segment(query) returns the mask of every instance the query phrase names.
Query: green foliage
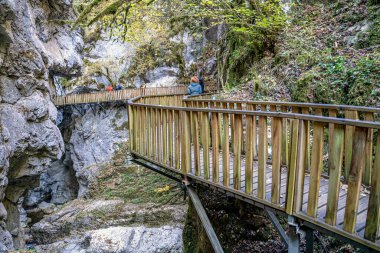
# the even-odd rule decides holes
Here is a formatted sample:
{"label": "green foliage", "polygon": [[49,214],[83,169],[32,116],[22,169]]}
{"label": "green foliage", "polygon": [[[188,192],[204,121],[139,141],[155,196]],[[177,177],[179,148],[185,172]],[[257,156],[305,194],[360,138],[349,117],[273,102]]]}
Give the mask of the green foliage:
{"label": "green foliage", "polygon": [[380,43],[380,5],[375,6],[377,7],[372,7],[369,9],[371,14],[371,21],[373,22],[370,29],[368,36],[369,45],[372,46],[379,45]]}
{"label": "green foliage", "polygon": [[179,66],[180,70],[179,76],[183,75],[184,71],[184,61],[182,53],[183,49],[183,44],[179,43],[172,42],[168,40],[164,40],[162,41],[151,41],[150,43],[141,45],[137,48],[136,53],[136,57],[134,57],[133,61],[124,78],[129,79],[133,78],[137,76],[143,77],[146,72],[157,67],[162,66]]}
{"label": "green foliage", "polygon": [[123,166],[114,167],[110,166],[102,172],[95,184],[90,187],[90,197],[94,198],[115,199],[121,199],[134,204],[146,203],[169,204],[167,203],[176,204],[181,203],[181,194],[180,190],[173,181],[161,175],[139,166]]}
{"label": "green foliage", "polygon": [[253,80],[253,85],[248,83],[253,94],[251,98],[266,99],[289,99],[294,101],[362,105],[375,106],[379,104],[380,82],[380,54],[378,50],[379,43],[374,36],[371,41],[367,38],[376,34],[376,19],[380,17],[378,13],[379,5],[370,6],[364,1],[355,1],[341,0],[330,3],[315,3],[311,5],[306,4],[297,6],[289,16],[289,23],[280,34],[273,54],[255,63],[253,68],[247,76],[248,80]]}
{"label": "green foliage", "polygon": [[315,67],[301,75],[291,90],[291,95],[294,100],[306,102],[309,101],[327,103],[347,104],[358,105],[376,105],[376,101],[379,94],[380,85],[378,80],[380,80],[380,65],[379,54],[376,54],[359,58],[353,60],[343,56],[328,57],[321,62]]}
{"label": "green foliage", "polygon": [[[264,52],[273,50],[277,34],[284,27],[286,20],[286,16],[282,9],[279,0],[255,1],[249,1],[253,4],[249,4],[239,1],[232,1],[228,2],[222,1],[212,1],[199,0],[195,1],[186,1],[187,5],[184,8],[183,16],[180,20],[192,18],[191,23],[195,25],[190,28],[198,32],[203,20],[210,20],[212,25],[225,25],[225,33],[217,46],[221,48],[217,53],[219,81],[225,88],[239,84],[241,78],[247,74],[250,67],[254,61],[259,59],[263,56]],[[209,26],[204,26],[203,29],[209,28]]]}

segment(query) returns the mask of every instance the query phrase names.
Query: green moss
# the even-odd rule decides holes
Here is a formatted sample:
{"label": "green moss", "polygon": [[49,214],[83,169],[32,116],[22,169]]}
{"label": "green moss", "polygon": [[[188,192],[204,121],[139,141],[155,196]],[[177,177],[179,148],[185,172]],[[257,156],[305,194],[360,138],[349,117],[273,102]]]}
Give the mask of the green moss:
{"label": "green moss", "polygon": [[379,45],[380,43],[380,5],[375,6],[377,7],[373,7],[369,8],[369,10],[371,17],[371,21],[373,22],[370,28],[368,36],[369,44],[371,46]]}
{"label": "green moss", "polygon": [[137,165],[114,167],[111,165],[105,169],[99,177],[97,183],[91,186],[90,195],[95,198],[98,197],[108,199],[122,199],[128,202],[136,204],[145,203],[154,203],[161,204],[170,203],[172,204],[181,202],[181,192],[174,181],[140,166],[135,166]]}
{"label": "green moss", "polygon": [[180,70],[179,76],[182,77],[184,74],[185,62],[182,54],[184,46],[182,43],[175,43],[166,39],[162,41],[155,41],[139,46],[136,50],[136,54],[127,73],[122,77],[129,80],[137,76],[142,77],[150,70],[162,66],[178,66]]}

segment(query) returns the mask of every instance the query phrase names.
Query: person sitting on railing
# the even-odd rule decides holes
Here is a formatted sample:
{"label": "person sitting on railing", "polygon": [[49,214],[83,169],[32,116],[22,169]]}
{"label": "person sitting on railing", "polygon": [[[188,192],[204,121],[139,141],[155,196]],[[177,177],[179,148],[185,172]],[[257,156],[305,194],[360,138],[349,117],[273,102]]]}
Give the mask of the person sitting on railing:
{"label": "person sitting on railing", "polygon": [[191,95],[198,95],[202,93],[202,88],[199,83],[199,79],[195,76],[194,75],[191,79],[191,83],[188,88],[187,91],[188,94]]}
{"label": "person sitting on railing", "polygon": [[106,88],[106,91],[110,91],[108,92],[113,91],[113,89],[112,85],[108,85]]}

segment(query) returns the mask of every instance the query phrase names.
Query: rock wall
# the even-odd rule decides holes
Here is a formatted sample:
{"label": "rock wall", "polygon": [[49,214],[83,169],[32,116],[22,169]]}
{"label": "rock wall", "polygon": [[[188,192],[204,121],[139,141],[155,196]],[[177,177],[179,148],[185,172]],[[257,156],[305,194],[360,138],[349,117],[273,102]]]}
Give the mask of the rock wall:
{"label": "rock wall", "polygon": [[70,0],[0,0],[0,7],[0,202],[0,252],[4,252],[15,247],[22,247],[24,242],[20,213],[24,195],[29,187],[38,186],[40,174],[45,171],[52,161],[60,158],[64,150],[64,144],[59,130],[55,124],[57,111],[51,100],[54,89],[49,82],[53,75],[74,76],[81,74],[82,62],[79,52],[82,50],[83,44],[79,31],[71,31],[69,26],[64,22],[75,18]]}
{"label": "rock wall", "polygon": [[[67,107],[63,113],[64,121],[60,124],[67,148],[65,156],[69,156],[79,184],[78,196],[81,197],[85,196],[89,185],[96,177],[99,171],[99,165],[112,160],[116,162],[114,155],[117,150],[124,149],[128,138],[128,114],[127,105],[122,103],[110,103],[112,104],[78,106],[74,107]],[[125,156],[120,159],[127,159],[125,151]]]}

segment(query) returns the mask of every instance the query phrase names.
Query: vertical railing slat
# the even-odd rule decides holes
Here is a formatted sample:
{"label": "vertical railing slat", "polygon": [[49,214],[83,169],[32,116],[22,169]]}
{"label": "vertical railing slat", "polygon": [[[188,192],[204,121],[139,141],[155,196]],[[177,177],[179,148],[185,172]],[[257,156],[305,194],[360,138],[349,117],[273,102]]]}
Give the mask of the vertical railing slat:
{"label": "vertical railing slat", "polygon": [[163,123],[163,131],[162,135],[163,143],[163,163],[166,165],[168,165],[168,124],[167,120],[168,116],[168,110],[164,109],[166,110],[163,110],[163,117],[162,115]]}
{"label": "vertical railing slat", "polygon": [[[254,117],[256,116],[251,115],[247,115],[246,118],[246,140],[245,145],[246,143],[245,152],[245,192],[248,194],[252,194],[253,188],[253,158],[255,145],[254,140],[255,130],[253,125]],[[247,110],[253,110],[253,106],[250,104],[247,105]]]}
{"label": "vertical railing slat", "polygon": [[212,160],[213,182],[219,182],[219,124],[219,117],[218,113],[213,112],[211,115],[212,117],[211,121],[212,127],[211,126],[212,144]]}
{"label": "vertical railing slat", "polygon": [[355,233],[355,228],[357,216],[359,199],[362,176],[364,170],[365,164],[365,145],[368,132],[368,128],[355,127],[352,144],[352,160],[350,164],[350,168],[348,178],[348,186],[347,197],[343,228],[346,231],[350,233]]}
{"label": "vertical railing slat", "polygon": [[[316,217],[318,204],[319,196],[320,181],[322,172],[323,164],[323,153],[324,131],[324,127],[323,123],[318,122],[314,122],[313,129],[313,141],[311,159],[310,173],[309,182],[309,189],[307,210],[307,214],[312,217]],[[321,112],[318,112],[317,115],[321,115]]]}
{"label": "vertical railing slat", "polygon": [[302,207],[303,199],[304,181],[305,177],[305,169],[306,147],[306,140],[308,137],[308,135],[306,135],[306,121],[304,120],[299,120],[299,129],[298,144],[297,153],[296,174],[296,178],[294,188],[294,201],[293,212],[296,213],[300,211],[301,211]]}
{"label": "vertical railing slat", "polygon": [[[344,174],[346,179],[348,179],[350,167],[351,167],[352,150],[353,134],[354,136],[355,127],[353,126],[346,126],[345,137],[345,151]],[[358,119],[358,113],[355,111],[351,111],[347,110],[345,113],[345,117],[348,119]]]}
{"label": "vertical railing slat", "polygon": [[173,167],[173,160],[174,162],[173,155],[173,136],[174,132],[173,127],[173,112],[172,110],[168,110],[168,160],[169,158],[168,162],[170,167]]}
{"label": "vertical railing slat", "polygon": [[180,170],[180,164],[181,142],[181,131],[180,126],[179,111],[175,109],[174,114],[174,156],[174,165],[175,169]]}
{"label": "vertical railing slat", "polygon": [[234,135],[233,142],[233,152],[234,156],[233,165],[233,177],[234,189],[240,190],[241,186],[241,157],[242,137],[242,115],[240,114],[236,114],[234,115],[233,134]]}
{"label": "vertical railing slat", "polygon": [[190,139],[190,112],[186,111],[183,111],[181,117],[182,115],[182,140],[181,145],[182,143],[181,156],[181,165],[182,173],[185,174],[190,173],[191,167],[191,160]]}
{"label": "vertical railing slat", "polygon": [[[258,187],[257,194],[258,198],[264,199],[265,197],[266,187],[266,171],[268,155],[268,136],[267,117],[265,116],[259,116],[259,138],[258,159]],[[263,107],[262,108],[262,110],[266,110]]]}
{"label": "vertical railing slat", "polygon": [[272,203],[276,204],[280,204],[281,177],[281,160],[282,146],[283,124],[283,119],[274,117],[272,119],[272,180],[271,199]]}
{"label": "vertical railing slat", "polygon": [[193,129],[194,127],[194,137],[193,135],[194,140],[193,144],[194,146],[194,156],[195,174],[196,176],[200,176],[200,152],[199,147],[200,149],[199,138],[199,131],[200,133],[199,124],[199,116],[198,118],[199,113],[197,112],[193,112],[193,120],[194,124]]}
{"label": "vertical railing slat", "polygon": [[298,144],[298,136],[299,120],[293,120],[291,126],[290,148],[290,155],[288,172],[287,181],[286,207],[286,213],[292,216],[293,212],[294,195],[295,191],[296,171],[297,160]]}
{"label": "vertical railing slat", "polygon": [[[366,161],[364,173],[363,178],[363,183],[367,185],[371,185],[371,178],[373,162],[373,129],[369,129],[368,132],[366,144],[365,153]],[[373,113],[369,112],[365,112],[364,119],[367,121],[372,121],[374,120]]]}
{"label": "vertical railing slat", "polygon": [[204,173],[204,177],[206,180],[210,179],[210,161],[209,157],[210,135],[210,126],[207,112],[203,112],[202,115],[201,134],[203,153],[203,163]]}
{"label": "vertical railing slat", "polygon": [[373,241],[377,240],[379,234],[380,212],[380,133],[378,129],[377,134],[377,139],[375,151],[375,158],[373,172],[371,180],[371,191],[370,195],[369,200],[368,210],[364,237],[369,240]]}
{"label": "vertical railing slat", "polygon": [[[329,177],[328,196],[327,201],[326,220],[325,218],[326,223],[335,226],[336,224],[338,205],[340,186],[340,181],[343,159],[344,135],[344,126],[335,124],[334,126],[329,125],[329,145],[332,145],[329,148],[329,159],[328,163],[329,169]],[[333,129],[332,133],[331,133],[330,129]]]}
{"label": "vertical railing slat", "polygon": [[[222,148],[223,178],[223,185],[225,186],[229,186],[230,184],[230,174],[229,172],[230,166],[229,141],[229,128],[230,130],[229,123],[229,114],[225,113],[223,115],[222,113],[223,123],[223,131]],[[226,109],[227,107],[227,103],[224,103],[222,108]]]}

